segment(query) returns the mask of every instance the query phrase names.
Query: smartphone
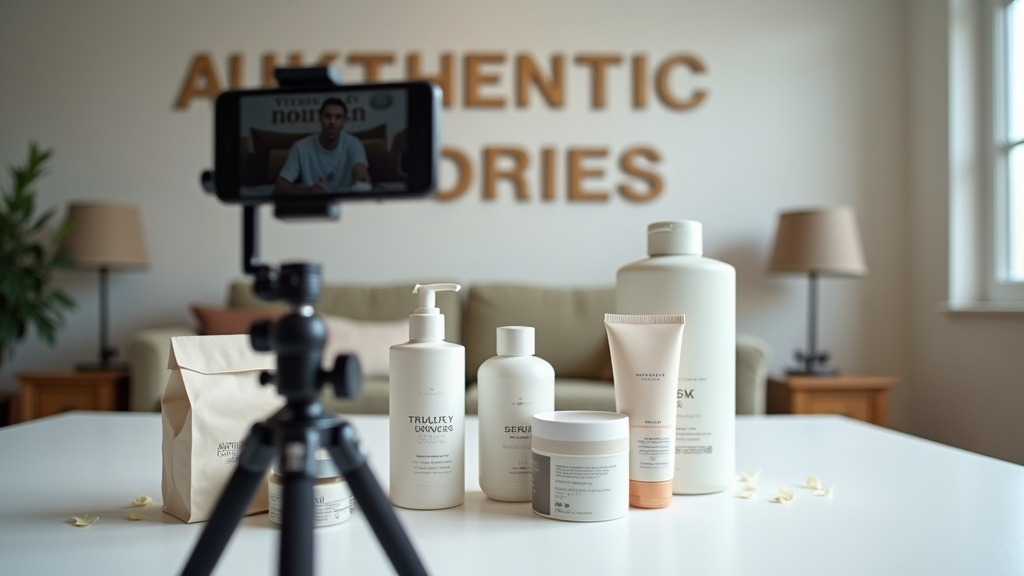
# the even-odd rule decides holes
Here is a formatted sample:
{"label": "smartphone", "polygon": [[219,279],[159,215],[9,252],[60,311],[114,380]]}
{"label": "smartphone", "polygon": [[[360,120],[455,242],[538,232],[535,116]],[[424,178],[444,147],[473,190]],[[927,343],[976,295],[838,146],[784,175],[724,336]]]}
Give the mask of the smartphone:
{"label": "smartphone", "polygon": [[436,188],[440,153],[439,125],[442,94],[437,86],[428,82],[412,82],[226,91],[215,100],[215,189],[220,201],[252,204],[290,199],[303,201],[316,199],[345,200],[420,197],[428,195]]}

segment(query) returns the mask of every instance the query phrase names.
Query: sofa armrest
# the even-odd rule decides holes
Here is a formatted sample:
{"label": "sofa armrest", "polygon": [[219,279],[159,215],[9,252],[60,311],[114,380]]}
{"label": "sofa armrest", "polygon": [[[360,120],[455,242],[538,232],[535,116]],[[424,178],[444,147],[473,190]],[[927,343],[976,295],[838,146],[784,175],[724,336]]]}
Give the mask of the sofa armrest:
{"label": "sofa armrest", "polygon": [[767,377],[773,355],[770,345],[760,338],[745,334],[737,334],[736,359],[736,414],[766,414],[766,399]]}
{"label": "sofa armrest", "polygon": [[129,410],[134,411],[160,411],[160,401],[170,373],[167,367],[170,351],[170,341],[171,337],[197,335],[196,330],[190,327],[170,327],[146,330],[135,334],[126,349],[130,372],[129,397]]}

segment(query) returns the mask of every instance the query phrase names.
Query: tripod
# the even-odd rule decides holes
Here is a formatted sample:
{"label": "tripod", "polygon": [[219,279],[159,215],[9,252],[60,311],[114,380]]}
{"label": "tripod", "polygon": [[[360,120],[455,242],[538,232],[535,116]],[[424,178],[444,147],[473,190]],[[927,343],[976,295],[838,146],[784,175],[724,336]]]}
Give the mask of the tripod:
{"label": "tripod", "polygon": [[276,449],[283,479],[279,575],[311,576],[313,571],[313,488],[316,465],[316,448],[325,446],[348,484],[355,499],[399,575],[426,576],[426,572],[390,504],[367,465],[366,455],[359,445],[354,428],[326,411],[318,400],[320,386],[330,382],[339,398],[355,397],[361,389],[361,375],[357,356],[338,355],[331,371],[321,370],[322,350],[328,333],[323,319],[313,311],[313,304],[319,299],[322,283],[319,265],[301,262],[283,265],[280,272],[259,264],[256,245],[257,225],[257,206],[243,207],[244,269],[255,276],[254,291],[264,300],[284,300],[293,306],[290,312],[275,322],[256,322],[249,333],[255,350],[277,352],[277,373],[264,372],[259,379],[263,385],[274,384],[287,401],[284,407],[267,421],[254,424],[234,471],[183,571],[184,576],[210,575],[269,467]]}

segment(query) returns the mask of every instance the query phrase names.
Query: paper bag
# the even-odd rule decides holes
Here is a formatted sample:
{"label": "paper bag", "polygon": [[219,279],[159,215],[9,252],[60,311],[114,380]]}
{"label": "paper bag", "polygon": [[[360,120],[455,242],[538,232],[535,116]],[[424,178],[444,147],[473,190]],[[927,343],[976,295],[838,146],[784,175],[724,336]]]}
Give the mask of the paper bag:
{"label": "paper bag", "polygon": [[[208,520],[237,464],[243,445],[254,423],[268,418],[285,404],[275,386],[261,386],[258,380],[261,371],[275,369],[275,355],[252,350],[248,334],[225,336],[192,336],[172,338],[168,367],[172,372],[161,401],[163,430],[162,444],[163,460],[162,489],[164,511],[188,523]],[[268,486],[265,478],[247,510],[248,514],[268,510]]]}

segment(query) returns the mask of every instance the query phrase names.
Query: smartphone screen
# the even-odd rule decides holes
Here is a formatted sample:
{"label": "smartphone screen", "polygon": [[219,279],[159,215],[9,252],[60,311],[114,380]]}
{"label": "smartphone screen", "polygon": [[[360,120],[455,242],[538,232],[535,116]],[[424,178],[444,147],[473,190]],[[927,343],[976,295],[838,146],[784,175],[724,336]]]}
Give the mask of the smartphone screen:
{"label": "smartphone screen", "polygon": [[291,198],[301,199],[329,197],[343,199],[420,196],[430,193],[436,185],[438,157],[437,118],[440,107],[440,90],[427,82],[226,92],[217,100],[216,123],[216,173],[218,194],[224,201],[253,202]]}

